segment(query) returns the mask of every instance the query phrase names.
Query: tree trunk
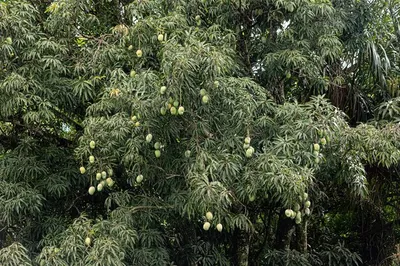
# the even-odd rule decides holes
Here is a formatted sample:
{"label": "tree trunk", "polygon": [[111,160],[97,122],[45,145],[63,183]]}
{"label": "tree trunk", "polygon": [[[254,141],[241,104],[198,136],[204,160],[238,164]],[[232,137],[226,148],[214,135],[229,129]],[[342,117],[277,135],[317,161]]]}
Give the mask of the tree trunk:
{"label": "tree trunk", "polygon": [[296,226],[296,235],[297,239],[296,244],[296,248],[299,252],[304,253],[308,252],[307,251],[307,225],[308,223],[305,216],[303,219],[303,222]]}
{"label": "tree trunk", "polygon": [[249,264],[249,250],[250,240],[251,236],[249,232],[243,231],[245,230],[236,229],[235,234],[235,265],[238,266],[248,266]]}

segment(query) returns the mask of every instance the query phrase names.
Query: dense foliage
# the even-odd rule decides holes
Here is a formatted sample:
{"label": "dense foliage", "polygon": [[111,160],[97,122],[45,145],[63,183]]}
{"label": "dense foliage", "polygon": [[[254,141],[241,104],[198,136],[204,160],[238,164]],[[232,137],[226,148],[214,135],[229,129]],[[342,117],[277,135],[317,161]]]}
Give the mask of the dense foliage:
{"label": "dense foliage", "polygon": [[400,1],[336,0],[90,0],[26,1],[0,1],[0,265],[88,265],[397,265],[400,255],[396,248],[400,234],[399,218],[400,104],[399,20]]}

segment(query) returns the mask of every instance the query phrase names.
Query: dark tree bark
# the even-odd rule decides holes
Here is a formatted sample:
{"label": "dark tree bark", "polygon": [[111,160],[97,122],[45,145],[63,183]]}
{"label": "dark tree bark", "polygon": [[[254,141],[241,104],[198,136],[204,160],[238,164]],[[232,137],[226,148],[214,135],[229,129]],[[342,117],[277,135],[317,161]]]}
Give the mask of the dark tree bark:
{"label": "dark tree bark", "polygon": [[237,229],[235,231],[235,235],[234,239],[235,239],[234,245],[235,249],[235,264],[233,265],[240,266],[248,266],[249,264],[249,250],[251,235],[250,233],[243,230]]}
{"label": "dark tree bark", "polygon": [[306,219],[306,217],[305,216],[301,224],[296,225],[296,248],[299,252],[304,253],[308,252],[307,251],[307,228],[308,222]]}

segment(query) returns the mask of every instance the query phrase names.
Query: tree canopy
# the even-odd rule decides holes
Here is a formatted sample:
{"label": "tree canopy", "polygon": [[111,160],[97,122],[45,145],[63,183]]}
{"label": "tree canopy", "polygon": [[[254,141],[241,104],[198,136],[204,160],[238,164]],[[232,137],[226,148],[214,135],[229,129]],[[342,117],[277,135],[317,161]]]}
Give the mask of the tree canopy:
{"label": "tree canopy", "polygon": [[0,8],[0,265],[111,266],[140,265],[311,265],[397,265],[400,261],[399,187],[400,135],[399,0],[387,0],[68,0],[44,1],[2,0]]}

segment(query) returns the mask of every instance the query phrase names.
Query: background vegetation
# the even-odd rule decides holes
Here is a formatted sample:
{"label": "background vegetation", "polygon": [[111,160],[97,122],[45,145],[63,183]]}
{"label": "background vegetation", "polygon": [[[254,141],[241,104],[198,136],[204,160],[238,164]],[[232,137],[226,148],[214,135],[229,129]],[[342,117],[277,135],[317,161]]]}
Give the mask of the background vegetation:
{"label": "background vegetation", "polygon": [[400,0],[96,0],[21,1],[2,0],[0,8],[0,265],[112,266],[139,265],[395,265],[400,264],[399,223],[400,98],[399,23]]}

